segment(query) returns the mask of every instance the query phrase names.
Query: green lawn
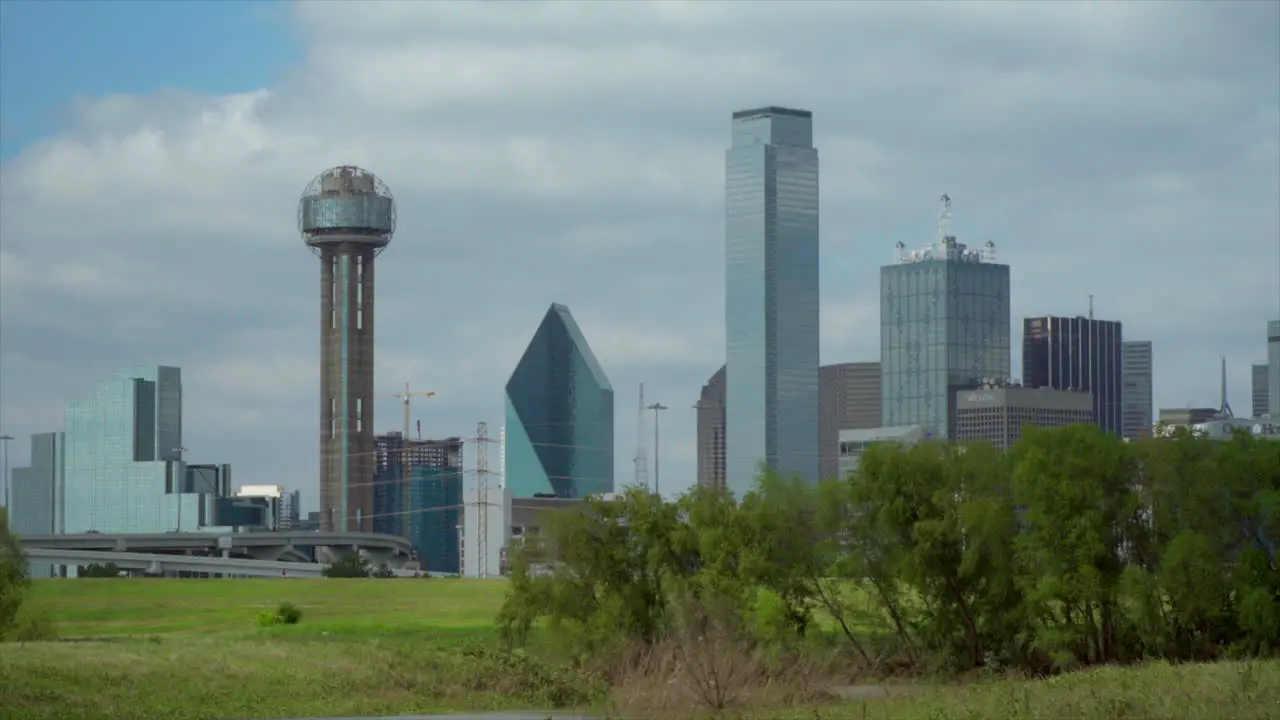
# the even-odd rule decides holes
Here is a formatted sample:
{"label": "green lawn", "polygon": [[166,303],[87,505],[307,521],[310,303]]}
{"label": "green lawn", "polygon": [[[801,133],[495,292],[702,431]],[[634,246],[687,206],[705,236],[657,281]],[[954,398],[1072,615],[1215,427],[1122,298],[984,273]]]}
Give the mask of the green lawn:
{"label": "green lawn", "polygon": [[376,634],[473,631],[489,632],[507,587],[504,580],[186,580],[138,579],[47,580],[35,582],[23,611],[49,617],[62,637],[236,634],[254,636],[260,633],[255,621],[260,612],[271,610],[285,600],[303,609],[303,623],[286,629],[301,634]]}
{"label": "green lawn", "polygon": [[[387,714],[583,705],[602,700],[599,681],[521,654],[510,656],[495,651],[494,617],[504,597],[506,581],[440,580],[234,580],[91,579],[35,582],[23,613],[50,619],[64,642],[0,643],[0,719],[9,720],[198,720]],[[754,720],[983,720],[1267,720],[1280,717],[1280,662],[1100,669],[1044,681],[987,682],[965,687],[919,687],[907,697],[869,699],[804,710],[747,713]],[[284,600],[298,605],[304,613],[299,625],[261,628],[256,618]],[[694,711],[686,700],[664,717],[688,718]]]}

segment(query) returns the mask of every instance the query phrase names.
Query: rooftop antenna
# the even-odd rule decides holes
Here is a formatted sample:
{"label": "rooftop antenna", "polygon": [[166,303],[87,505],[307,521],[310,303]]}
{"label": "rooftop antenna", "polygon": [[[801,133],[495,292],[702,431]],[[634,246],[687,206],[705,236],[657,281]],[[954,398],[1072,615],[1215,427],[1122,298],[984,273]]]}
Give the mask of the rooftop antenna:
{"label": "rooftop antenna", "polygon": [[951,222],[952,218],[951,199],[948,194],[944,193],[940,197],[941,206],[939,214],[939,239],[944,244],[955,239],[952,233]]}
{"label": "rooftop antenna", "polygon": [[1089,303],[1089,314],[1088,316],[1090,320],[1094,320],[1094,297],[1093,293],[1088,295]]}
{"label": "rooftop antenna", "polygon": [[1221,396],[1219,416],[1225,418],[1230,418],[1234,417],[1227,398],[1227,384],[1226,361],[1225,356],[1221,360]]}

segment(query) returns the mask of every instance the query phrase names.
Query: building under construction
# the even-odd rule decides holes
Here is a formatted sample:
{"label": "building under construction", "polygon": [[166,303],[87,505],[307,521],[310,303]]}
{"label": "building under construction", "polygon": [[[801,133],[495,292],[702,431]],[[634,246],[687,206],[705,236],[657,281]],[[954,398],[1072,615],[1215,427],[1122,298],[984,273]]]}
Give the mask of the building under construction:
{"label": "building under construction", "polygon": [[400,431],[374,436],[375,459],[373,531],[406,537],[415,545],[424,569],[434,572],[459,573],[460,567],[458,530],[462,520],[463,452],[464,441],[458,437],[443,439],[407,439]]}

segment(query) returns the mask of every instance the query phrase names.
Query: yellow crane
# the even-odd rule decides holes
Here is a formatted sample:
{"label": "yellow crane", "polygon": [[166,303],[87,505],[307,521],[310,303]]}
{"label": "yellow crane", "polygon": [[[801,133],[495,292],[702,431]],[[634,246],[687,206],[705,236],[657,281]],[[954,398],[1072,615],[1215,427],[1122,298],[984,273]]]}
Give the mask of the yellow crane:
{"label": "yellow crane", "polygon": [[411,463],[408,451],[410,439],[411,406],[412,398],[417,397],[428,399],[434,397],[436,393],[432,391],[425,391],[413,392],[410,388],[410,383],[406,380],[403,392],[383,395],[383,397],[402,399],[403,403],[403,426],[402,445],[399,458],[402,470],[402,512],[404,535],[409,536],[409,529],[408,514],[411,500],[410,491]]}

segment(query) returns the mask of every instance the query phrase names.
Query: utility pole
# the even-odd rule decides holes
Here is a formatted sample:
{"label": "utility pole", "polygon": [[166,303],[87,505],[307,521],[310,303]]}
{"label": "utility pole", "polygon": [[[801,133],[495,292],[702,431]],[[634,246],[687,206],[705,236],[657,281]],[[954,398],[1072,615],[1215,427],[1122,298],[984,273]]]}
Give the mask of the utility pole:
{"label": "utility pole", "polygon": [[183,454],[188,450],[183,445],[173,449],[177,457],[177,461],[174,467],[174,475],[175,485],[178,491],[177,496],[177,523],[176,532],[182,532],[181,523],[182,515],[183,493],[185,489],[185,463],[183,460]]}
{"label": "utility pole", "polygon": [[659,432],[659,422],[660,412],[668,409],[668,407],[656,402],[647,408],[654,411],[654,437],[655,441],[654,448],[654,493],[660,497],[660,474],[659,461],[660,455]]}
{"label": "utility pole", "polygon": [[[3,499],[7,514],[11,505],[9,471],[8,444],[14,437],[6,434],[0,436],[0,442],[3,446],[3,469],[4,473],[3,486],[3,495],[0,499]],[[11,515],[9,520],[12,521]]]}
{"label": "utility pole", "polygon": [[437,393],[433,391],[411,392],[409,382],[405,380],[403,392],[384,395],[384,397],[403,399],[403,426],[400,452],[398,460],[401,466],[402,500],[401,514],[399,520],[405,537],[411,537],[410,527],[411,487],[411,455],[409,451],[410,443],[411,402],[413,397],[432,398]]}

